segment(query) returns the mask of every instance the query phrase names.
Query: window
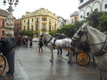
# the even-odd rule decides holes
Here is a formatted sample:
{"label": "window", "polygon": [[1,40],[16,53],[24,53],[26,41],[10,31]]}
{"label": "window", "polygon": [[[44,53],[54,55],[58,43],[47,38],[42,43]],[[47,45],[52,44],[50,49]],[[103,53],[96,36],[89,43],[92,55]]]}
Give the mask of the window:
{"label": "window", "polygon": [[29,31],[29,27],[28,25],[28,29]]}
{"label": "window", "polygon": [[75,23],[77,21],[77,17],[75,17]]}
{"label": "window", "polygon": [[80,4],[81,3],[85,0],[80,0]]}
{"label": "window", "polygon": [[2,27],[5,27],[5,22],[6,21],[2,20]]}
{"label": "window", "polygon": [[87,17],[89,14],[89,12],[87,12]]}
{"label": "window", "polygon": [[5,34],[5,31],[2,31],[2,36],[6,35]]}
{"label": "window", "polygon": [[25,25],[24,27],[24,32],[25,30]]}
{"label": "window", "polygon": [[105,9],[107,9],[107,4],[105,4]]}
{"label": "window", "polygon": [[46,28],[46,24],[43,24],[43,30],[47,29]]}
{"label": "window", "polygon": [[49,20],[49,24],[51,24],[51,20]]}
{"label": "window", "polygon": [[36,24],[36,30],[38,30],[38,24]]}
{"label": "window", "polygon": [[73,18],[72,20],[72,25],[73,23]]}
{"label": "window", "polygon": [[44,17],[43,16],[42,21],[47,21],[47,19],[48,18]]}
{"label": "window", "polygon": [[31,29],[33,32],[33,26],[32,24],[32,29]]}
{"label": "window", "polygon": [[26,22],[24,19],[24,24]]}
{"label": "window", "polygon": [[80,16],[81,18],[82,20],[82,15]]}
{"label": "window", "polygon": [[29,23],[29,18],[27,23],[28,25]]}
{"label": "window", "polygon": [[38,17],[36,21],[38,24],[39,20]]}
{"label": "window", "polygon": [[49,31],[51,31],[51,25],[49,25]]}
{"label": "window", "polygon": [[94,11],[98,11],[97,7]]}
{"label": "window", "polygon": [[37,32],[36,37],[38,37],[38,33]]}

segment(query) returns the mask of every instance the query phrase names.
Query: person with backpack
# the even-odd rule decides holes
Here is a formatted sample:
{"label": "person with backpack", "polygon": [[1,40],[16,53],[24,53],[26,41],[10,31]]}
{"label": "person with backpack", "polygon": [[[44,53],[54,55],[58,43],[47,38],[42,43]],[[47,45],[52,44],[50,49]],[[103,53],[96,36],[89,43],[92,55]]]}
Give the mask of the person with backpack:
{"label": "person with backpack", "polygon": [[3,36],[2,38],[1,36],[0,43],[0,50],[6,58],[8,63],[8,68],[9,68],[7,73],[6,73],[8,77],[13,77],[14,75],[14,58],[15,52],[12,45],[11,44],[8,39],[9,38],[7,38]]}

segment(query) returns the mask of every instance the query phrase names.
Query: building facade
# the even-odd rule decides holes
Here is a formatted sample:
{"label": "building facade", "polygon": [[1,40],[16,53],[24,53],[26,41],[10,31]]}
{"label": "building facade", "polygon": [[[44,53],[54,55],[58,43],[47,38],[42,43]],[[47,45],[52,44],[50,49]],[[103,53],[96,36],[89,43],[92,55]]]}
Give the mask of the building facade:
{"label": "building facade", "polygon": [[0,37],[5,35],[7,31],[7,23],[6,25],[7,21],[8,12],[4,10],[0,9]]}
{"label": "building facade", "polygon": [[[6,10],[0,9],[0,37],[5,35],[6,34],[10,34],[11,33],[14,37],[14,24],[12,24],[11,27],[8,25],[9,19],[8,21],[9,14]],[[12,22],[14,23],[15,17],[11,16],[13,17],[13,21]]]}
{"label": "building facade", "polygon": [[[59,29],[60,27],[59,16],[57,16],[51,12],[46,9],[42,8],[40,8],[40,9],[33,12],[26,12],[26,14],[22,16],[21,21],[21,30],[27,31],[28,30],[33,31],[37,30],[38,32],[38,34],[34,36],[39,37],[40,37],[41,34],[45,32],[45,33],[49,33],[50,31]],[[16,23],[17,25],[17,22]]]}
{"label": "building facade", "polygon": [[22,25],[22,19],[18,19],[14,21],[14,27],[15,25],[14,29],[14,33],[15,37],[19,37],[20,36],[19,33],[21,31]]}
{"label": "building facade", "polygon": [[72,24],[73,24],[77,21],[79,21],[79,16],[78,11],[76,11],[70,15],[71,23]]}
{"label": "building facade", "polygon": [[103,11],[107,11],[107,0],[80,0],[78,1],[79,3],[79,7],[78,7],[80,11],[79,14],[79,19],[80,21],[84,19],[84,17],[87,17],[91,12],[96,11],[102,12]]}
{"label": "building facade", "polygon": [[62,27],[66,24],[66,20],[62,17],[59,17],[60,23],[60,27]]}

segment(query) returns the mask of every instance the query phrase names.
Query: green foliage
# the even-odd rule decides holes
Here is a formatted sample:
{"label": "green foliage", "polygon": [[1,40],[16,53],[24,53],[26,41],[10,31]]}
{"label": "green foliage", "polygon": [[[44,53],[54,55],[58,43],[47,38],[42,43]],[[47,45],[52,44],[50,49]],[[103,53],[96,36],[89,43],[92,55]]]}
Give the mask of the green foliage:
{"label": "green foliage", "polygon": [[107,12],[98,12],[97,11],[93,12],[93,13],[89,15],[90,16],[86,18],[86,20],[76,22],[74,25],[70,24],[69,25],[65,25],[61,28],[56,31],[54,31],[50,32],[51,35],[55,35],[55,33],[63,33],[68,37],[72,37],[77,30],[81,27],[84,22],[88,22],[89,24],[90,25],[95,28],[99,29],[101,31],[106,31],[107,29]]}
{"label": "green foliage", "polygon": [[34,34],[38,34],[39,32],[40,31],[36,30],[32,33]]}
{"label": "green foliage", "polygon": [[97,11],[93,12],[93,13],[89,15],[90,16],[86,18],[86,21],[90,23],[88,24],[95,28],[99,29],[101,31],[106,31],[107,29],[107,12],[98,12]]}
{"label": "green foliage", "polygon": [[98,12],[96,11],[92,13],[86,18],[86,20],[89,24],[95,28],[99,27],[98,26],[99,20],[100,15],[101,17],[102,12]]}
{"label": "green foliage", "polygon": [[81,25],[86,21],[79,21],[74,24],[65,25],[59,29],[54,31],[51,31],[49,34],[53,36],[57,33],[64,33],[65,36],[66,34],[66,36],[71,38],[74,34],[79,28],[80,26],[81,28]]}
{"label": "green foliage", "polygon": [[76,27],[79,28],[83,25],[84,22],[85,24],[86,20],[81,20],[83,21],[77,21],[75,24]]}
{"label": "green foliage", "polygon": [[56,36],[54,35],[58,32],[55,30],[54,30],[49,33],[49,34],[53,36]]}
{"label": "green foliage", "polygon": [[104,12],[99,18],[99,20],[98,29],[103,32],[107,30],[107,12]]}
{"label": "green foliage", "polygon": [[33,36],[34,33],[33,32],[28,30],[29,31],[20,31],[19,34],[23,36]]}

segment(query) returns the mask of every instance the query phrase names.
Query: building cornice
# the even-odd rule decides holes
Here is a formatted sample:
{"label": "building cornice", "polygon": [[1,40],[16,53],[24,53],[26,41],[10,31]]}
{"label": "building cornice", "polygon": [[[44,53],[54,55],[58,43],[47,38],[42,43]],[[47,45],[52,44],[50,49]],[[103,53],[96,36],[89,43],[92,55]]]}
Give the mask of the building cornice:
{"label": "building cornice", "polygon": [[91,3],[95,1],[96,0],[90,0],[88,1],[82,5],[77,8],[81,9]]}
{"label": "building cornice", "polygon": [[36,15],[34,16],[25,16],[21,18],[24,19],[25,19],[33,17],[41,16],[45,16],[50,17],[58,21],[60,20],[57,18],[55,18],[49,15]]}

